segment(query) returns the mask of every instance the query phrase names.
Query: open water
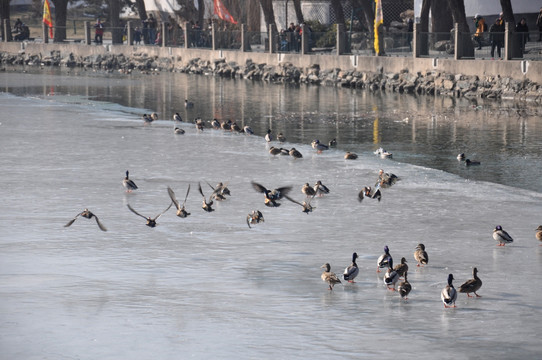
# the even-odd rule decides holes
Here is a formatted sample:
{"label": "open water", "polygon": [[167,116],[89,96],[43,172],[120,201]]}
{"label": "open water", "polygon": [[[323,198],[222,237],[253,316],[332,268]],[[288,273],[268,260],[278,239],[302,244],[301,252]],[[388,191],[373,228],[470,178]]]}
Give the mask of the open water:
{"label": "open water", "polygon": [[[174,74],[138,76],[47,71],[40,73],[5,72],[0,75],[0,199],[0,346],[4,359],[209,359],[256,358],[325,359],[395,357],[431,359],[474,358],[538,358],[540,354],[542,247],[536,242],[534,229],[542,223],[542,124],[538,108],[507,103],[476,103],[454,99],[368,93],[343,89],[275,85]],[[292,185],[291,197],[302,202],[301,185],[321,180],[332,193],[312,199],[313,213],[303,214],[300,206],[286,200],[277,208],[268,208],[249,183],[254,180],[270,188]],[[410,267],[409,280],[413,289],[407,301],[385,288],[375,263],[387,244],[396,264],[405,256]],[[469,278],[475,266],[483,283],[478,299],[459,294],[456,308],[445,310],[439,296],[449,273],[454,273],[456,288]],[[360,273],[354,284],[338,284],[331,292],[319,277],[326,261],[339,276],[357,251]],[[197,131],[192,122],[195,117],[229,119],[254,128],[254,136],[214,130]],[[174,207],[158,219],[156,228],[145,227],[145,220],[129,211],[128,204],[145,216],[156,216],[171,203],[165,188],[172,187],[181,203],[190,184],[186,206],[191,215],[183,219],[175,216]],[[358,203],[357,195],[363,186],[374,185],[380,168],[401,178],[393,187],[382,190],[382,202],[367,198]],[[285,134],[287,143],[270,145],[300,149],[304,159],[271,156],[263,136],[268,128]],[[218,181],[227,183],[233,195],[215,205],[212,214],[202,211],[198,182],[207,196]],[[80,217],[69,228],[63,226],[86,207],[97,215],[108,231],[102,233],[94,221]],[[498,248],[491,232],[499,224],[513,236],[514,243]],[[412,254],[417,243],[425,243],[429,265],[418,269]],[[324,142],[336,137],[338,147],[319,154],[309,145],[316,137]],[[127,169],[140,189],[127,194],[121,184]],[[246,215],[257,208],[266,220],[248,229]],[[182,114],[184,135],[173,134],[172,113]],[[455,157],[461,152],[482,165],[468,168]],[[145,126],[140,115],[157,111],[159,120]],[[381,146],[393,153],[393,159],[381,159],[372,153]],[[342,159],[346,150],[359,153],[356,161]],[[183,107],[185,97],[196,104],[191,110]]]}

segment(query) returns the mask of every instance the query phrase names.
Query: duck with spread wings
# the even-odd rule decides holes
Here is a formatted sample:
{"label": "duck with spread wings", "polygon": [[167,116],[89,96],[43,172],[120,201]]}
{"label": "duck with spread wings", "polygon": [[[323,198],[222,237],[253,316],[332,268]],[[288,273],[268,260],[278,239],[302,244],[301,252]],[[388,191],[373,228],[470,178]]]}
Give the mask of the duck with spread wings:
{"label": "duck with spread wings", "polygon": [[181,206],[176,198],[174,191],[169,187],[166,189],[168,189],[168,193],[173,203],[177,209],[177,213],[176,214],[178,217],[185,218],[191,214],[187,212],[185,208],[185,204],[190,190],[190,185],[189,185],[186,193],[185,198]]}
{"label": "duck with spread wings", "polygon": [[173,202],[171,202],[167,208],[162,212],[153,218],[144,216],[139,213],[130,206],[130,204],[126,204],[130,211],[131,211],[135,214],[147,220],[147,221],[146,225],[153,228],[157,225],[156,220],[166,212],[168,211],[173,204]]}
{"label": "duck with spread wings", "polygon": [[107,231],[107,230],[103,224],[99,221],[98,217],[89,210],[85,208],[82,212],[78,214],[63,227],[68,227],[72,225],[79,216],[81,216],[85,218],[90,219],[94,218],[95,219],[97,224],[102,231]]}
{"label": "duck with spread wings", "polygon": [[270,190],[266,188],[262,185],[255,182],[251,182],[252,186],[256,191],[264,194],[265,198],[265,205],[271,207],[277,207],[282,205],[276,201],[280,200],[291,191],[292,187],[290,186],[283,187]]}

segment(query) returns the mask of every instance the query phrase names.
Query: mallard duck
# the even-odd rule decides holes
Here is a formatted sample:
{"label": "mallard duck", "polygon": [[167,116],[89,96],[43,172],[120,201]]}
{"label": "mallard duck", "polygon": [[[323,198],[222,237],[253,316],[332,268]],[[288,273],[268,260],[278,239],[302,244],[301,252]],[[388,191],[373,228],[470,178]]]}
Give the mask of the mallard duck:
{"label": "mallard duck", "polygon": [[144,216],[139,213],[130,206],[130,204],[127,204],[127,207],[135,214],[147,220],[147,221],[146,225],[153,228],[157,225],[156,222],[156,220],[166,212],[170,209],[169,208],[173,205],[173,202],[171,202],[167,208],[162,212],[153,218]]}
{"label": "mallard duck", "polygon": [[284,156],[290,156],[290,150],[285,148],[280,148],[280,154]]}
{"label": "mallard duck", "polygon": [[395,285],[399,278],[400,277],[397,271],[393,269],[393,260],[390,256],[390,258],[388,262],[388,268],[385,274],[384,275],[384,282],[389,290],[391,290],[395,291]]}
{"label": "mallard duck", "polygon": [[314,197],[314,195],[311,197],[307,197],[306,200],[301,203],[297,201],[286,195],[284,195],[285,198],[292,202],[301,206],[303,207],[302,212],[308,214],[313,211],[314,208],[315,210],[315,207],[312,207],[310,203],[311,201]]}
{"label": "mallard duck", "polygon": [[281,131],[277,136],[277,141],[281,142],[281,143],[286,141],[286,140],[285,136],[284,136]]}
{"label": "mallard duck", "polygon": [[138,187],[135,183],[135,182],[130,179],[129,178],[129,172],[127,169],[126,174],[126,175],[123,181],[123,185],[126,189],[126,192],[131,192],[134,190],[138,189]]}
{"label": "mallard duck", "polygon": [[269,152],[270,154],[275,156],[276,155],[281,154],[281,152],[282,152],[280,148],[277,148],[273,146],[271,146],[269,150]]}
{"label": "mallard duck", "polygon": [[337,146],[337,142],[335,138],[331,140],[330,140],[328,144],[329,147],[335,147]]}
{"label": "mallard duck", "polygon": [[359,257],[355,251],[352,255],[352,264],[345,268],[343,275],[344,280],[352,283],[356,282],[354,280],[357,276],[359,273],[359,269],[355,260]]}
{"label": "mallard duck", "polygon": [[370,186],[368,187],[364,187],[358,194],[358,201],[361,202],[365,196],[373,199],[377,199],[380,203],[382,195],[380,189],[378,188],[373,191],[373,190]]}
{"label": "mallard duck", "polygon": [[204,130],[205,125],[202,119],[200,118],[196,118],[194,122],[197,130],[202,131]]}
{"label": "mallard duck", "polygon": [[379,176],[377,181],[375,185],[376,187],[378,186],[385,187],[389,187],[396,183],[399,179],[395,174],[385,173],[384,170],[380,169],[379,172]]}
{"label": "mallard duck", "polygon": [[457,160],[460,161],[464,161],[465,159],[465,154],[463,153],[461,153],[457,155]]}
{"label": "mallard duck", "polygon": [[192,108],[194,107],[194,103],[189,101],[187,100],[189,99],[185,99],[185,104],[184,102],[185,108],[189,109],[187,108]]}
{"label": "mallard duck", "polygon": [[153,121],[159,120],[158,119],[158,114],[156,112],[152,112],[150,116]]}
{"label": "mallard duck", "polygon": [[148,114],[143,114],[142,119],[143,117],[144,122],[147,124],[152,122],[153,121],[152,117]]}
{"label": "mallard duck", "polygon": [[401,263],[395,266],[394,269],[398,274],[401,277],[403,277],[406,272],[408,271],[408,267],[406,259],[403,256],[401,259]]}
{"label": "mallard duck", "polygon": [[243,130],[245,133],[245,134],[249,135],[253,135],[254,133],[254,132],[251,127],[247,125],[248,126],[244,126]]}
{"label": "mallard duck", "polygon": [[265,134],[265,139],[267,142],[271,142],[272,140],[272,133],[271,129],[268,129],[266,135]]}
{"label": "mallard duck", "polygon": [[214,194],[214,191],[209,198],[209,201],[207,201],[205,196],[203,193],[200,182],[199,184],[198,182],[198,187],[199,191],[203,198],[202,205],[202,209],[207,212],[211,212],[215,210],[212,207],[213,203],[212,199]]}
{"label": "mallard duck", "polygon": [[497,225],[495,229],[493,231],[493,238],[497,241],[499,242],[498,246],[504,246],[509,243],[513,243],[513,239],[505,230],[504,231],[500,225]]}
{"label": "mallard duck", "polygon": [[234,121],[230,126],[232,132],[241,132],[243,131],[238,124]]}
{"label": "mallard duck", "polygon": [[392,158],[392,153],[389,152],[384,149],[384,148],[381,147],[375,151],[374,154],[378,155],[382,158]]}
{"label": "mallard duck", "polygon": [[213,192],[210,198],[213,200],[221,201],[226,200],[226,195],[231,195],[228,188],[221,183],[221,182],[215,187],[214,187],[207,182],[208,186],[213,190]]}
{"label": "mallard duck", "polygon": [[470,159],[466,159],[465,161],[465,165],[468,166],[480,165],[482,163],[479,161],[471,161]]}
{"label": "mallard duck", "polygon": [[304,194],[308,197],[314,196],[316,193],[315,189],[308,184],[310,183],[305,183],[302,188],[301,190],[303,194]]}
{"label": "mallard duck", "polygon": [[354,160],[358,158],[358,155],[354,153],[350,152],[346,152],[344,156],[344,159],[349,160]]}
{"label": "mallard duck", "polygon": [[185,204],[190,190],[190,183],[189,185],[182,206],[180,206],[180,205],[176,198],[174,191],[169,187],[167,188],[169,196],[177,209],[177,213],[176,214],[178,217],[185,218],[191,214],[187,212],[185,208]]}
{"label": "mallard duck", "polygon": [[181,116],[177,111],[173,116],[173,121],[181,122],[183,121]]}
{"label": "mallard duck", "polygon": [[99,221],[98,217],[89,210],[86,207],[82,212],[78,214],[63,227],[68,227],[72,225],[79,216],[81,216],[85,218],[90,219],[94,218],[97,224],[102,231],[107,231],[107,230],[103,224]]}
{"label": "mallard duck", "polygon": [[478,271],[476,267],[474,267],[472,272],[473,276],[473,279],[469,279],[458,288],[458,291],[462,293],[466,293],[468,297],[472,297],[468,294],[470,293],[474,293],[477,297],[482,297],[475,292],[481,288],[482,284],[482,283],[481,279],[477,276]]}
{"label": "mallard duck", "polygon": [[426,251],[425,252],[425,248],[424,244],[419,243],[421,244],[418,244],[414,253],[414,257],[417,262],[417,267],[425,265],[427,265],[428,261],[428,255]]}
{"label": "mallard duck", "polygon": [[405,272],[404,275],[404,281],[400,282],[398,286],[397,290],[402,298],[406,300],[408,299],[408,295],[411,291],[412,288],[410,283],[408,282],[407,277],[407,272]]}
{"label": "mallard duck", "polygon": [[246,219],[248,227],[251,228],[250,224],[257,224],[261,222],[264,222],[264,218],[262,213],[258,210],[253,210],[252,212],[248,214]]}
{"label": "mallard duck", "polygon": [[388,246],[386,245],[384,248],[384,254],[383,254],[378,258],[377,263],[377,272],[380,272],[380,269],[383,268],[388,267],[389,260],[392,259],[391,255],[390,255]]}
{"label": "mallard duck", "polygon": [[230,119],[227,120],[222,122],[221,125],[222,130],[227,131],[231,131],[231,127],[232,123]]}
{"label": "mallard duck", "polygon": [[216,186],[217,191],[218,191],[223,195],[231,196],[231,193],[228,187],[227,188],[227,184],[228,183],[224,184],[221,182],[219,182]]}
{"label": "mallard duck", "polygon": [[291,148],[289,151],[289,155],[297,159],[297,158],[301,158],[303,157],[301,153],[297,150],[295,148]]}
{"label": "mallard duck", "polygon": [[333,286],[336,284],[340,284],[341,283],[340,279],[336,276],[336,274],[330,271],[330,265],[331,264],[327,263],[323,265],[320,267],[325,269],[321,276],[322,281],[323,281],[329,284],[329,290],[333,290]]}
{"label": "mallard duck", "polygon": [[454,279],[453,274],[449,274],[448,276],[447,285],[442,289],[441,294],[441,299],[443,302],[445,308],[453,307],[455,308],[456,307],[455,302],[457,297],[457,293],[452,283]]}
{"label": "mallard duck", "polygon": [[313,188],[314,189],[317,196],[322,196],[325,194],[329,194],[330,192],[329,188],[323,184],[322,184],[321,180],[318,180],[315,184]]}
{"label": "mallard duck", "polygon": [[536,228],[538,229],[535,229],[536,233],[535,234],[536,239],[542,242],[542,225],[541,225]]}
{"label": "mallard duck", "polygon": [[185,134],[185,130],[181,128],[177,127],[175,127],[174,130],[174,134],[180,135],[181,134]]}
{"label": "mallard duck", "polygon": [[317,153],[321,153],[321,152],[329,149],[329,146],[321,143],[318,139],[314,139],[311,144],[313,148],[317,150]]}
{"label": "mallard duck", "polygon": [[211,123],[211,126],[215,129],[220,129],[221,127],[221,125],[216,118],[214,118]]}
{"label": "mallard duck", "polygon": [[271,190],[266,189],[263,185],[254,182],[250,182],[255,190],[260,193],[263,193],[265,197],[265,205],[271,207],[277,207],[281,205],[281,204],[275,201],[280,200],[291,191],[292,187],[290,186],[283,187]]}

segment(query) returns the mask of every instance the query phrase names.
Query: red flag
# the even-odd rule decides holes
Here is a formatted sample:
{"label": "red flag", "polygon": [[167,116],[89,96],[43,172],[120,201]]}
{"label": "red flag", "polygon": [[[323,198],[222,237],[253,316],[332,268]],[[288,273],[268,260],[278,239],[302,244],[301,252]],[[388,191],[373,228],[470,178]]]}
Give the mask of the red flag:
{"label": "red flag", "polygon": [[53,39],[53,26],[52,19],[50,11],[50,7],[49,0],[45,0],[44,2],[43,17],[43,23],[45,23],[49,28],[49,37]]}
{"label": "red flag", "polygon": [[214,0],[214,10],[215,14],[217,14],[220,19],[230,22],[234,24],[238,24],[237,23],[231,15],[224,5],[221,0]]}

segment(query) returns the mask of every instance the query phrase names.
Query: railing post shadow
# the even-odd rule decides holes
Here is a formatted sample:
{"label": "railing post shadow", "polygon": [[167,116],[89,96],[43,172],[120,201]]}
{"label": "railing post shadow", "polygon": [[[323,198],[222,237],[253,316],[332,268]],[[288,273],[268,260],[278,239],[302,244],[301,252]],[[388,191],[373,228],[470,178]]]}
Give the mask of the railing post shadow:
{"label": "railing post shadow", "polygon": [[128,21],[127,24],[127,45],[133,45],[133,21]]}
{"label": "railing post shadow", "polygon": [[87,45],[91,45],[91,36],[90,27],[90,23],[89,21],[85,21],[84,24],[85,38],[85,42]]}
{"label": "railing post shadow", "polygon": [[301,27],[302,31],[301,46],[301,55],[307,54],[309,51],[309,45],[307,31],[307,26],[306,24],[302,24]]}
{"label": "railing post shadow", "polygon": [[345,53],[345,37],[344,24],[337,24],[336,43],[337,55],[341,55]]}
{"label": "railing post shadow", "polygon": [[184,36],[184,47],[185,49],[189,48],[189,28],[190,25],[189,22],[185,22],[184,25],[184,30],[183,28]]}
{"label": "railing post shadow", "polygon": [[276,32],[276,26],[273,24],[272,23],[269,27],[269,32],[268,36],[269,40],[269,53],[274,53],[274,35]]}

